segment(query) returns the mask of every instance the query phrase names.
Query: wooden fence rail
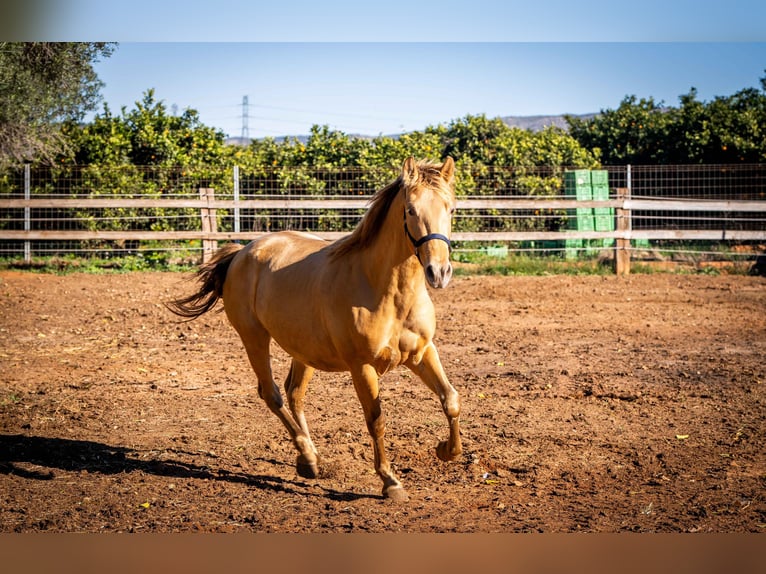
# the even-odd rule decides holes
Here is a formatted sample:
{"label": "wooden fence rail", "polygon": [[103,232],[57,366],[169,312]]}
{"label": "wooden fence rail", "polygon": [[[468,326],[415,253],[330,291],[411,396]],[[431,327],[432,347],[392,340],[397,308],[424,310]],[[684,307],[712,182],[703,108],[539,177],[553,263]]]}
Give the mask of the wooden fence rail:
{"label": "wooden fence rail", "polygon": [[[182,199],[78,198],[70,199],[48,198],[28,199],[0,199],[0,209],[39,208],[105,208],[232,209],[280,209],[289,210],[308,209],[366,209],[370,199],[254,199],[248,200],[216,199]],[[701,200],[655,199],[615,199],[599,201],[595,200],[510,198],[498,199],[467,198],[457,200],[457,209],[487,209],[510,210],[599,208],[610,207],[628,210],[709,211],[736,212],[766,212],[766,200]]]}
{"label": "wooden fence rail", "polygon": [[[0,230],[0,240],[34,241],[43,240],[203,240],[203,255],[206,259],[215,250],[215,242],[222,240],[251,240],[269,232],[255,231],[218,231],[216,221],[217,209],[232,210],[237,217],[242,209],[263,210],[313,210],[366,209],[370,198],[278,199],[216,199],[212,189],[201,188],[199,199],[71,198],[55,198],[0,199],[0,210],[23,209],[25,220],[24,230]],[[628,273],[630,263],[630,239],[734,241],[766,241],[766,226],[755,230],[727,230],[724,218],[720,229],[632,229],[632,211],[737,212],[766,213],[766,201],[724,200],[695,200],[631,198],[626,189],[617,189],[617,198],[604,201],[565,199],[507,198],[464,198],[457,201],[458,210],[497,210],[503,212],[522,210],[560,210],[582,208],[615,208],[615,231],[514,231],[454,232],[454,241],[527,241],[581,239],[615,239],[615,259],[618,273]],[[150,209],[200,209],[201,231],[99,231],[77,230],[33,230],[29,224],[30,210],[42,208],[59,209],[137,208]],[[346,232],[314,232],[321,237],[332,241],[343,236]],[[239,220],[233,228],[240,229]]]}

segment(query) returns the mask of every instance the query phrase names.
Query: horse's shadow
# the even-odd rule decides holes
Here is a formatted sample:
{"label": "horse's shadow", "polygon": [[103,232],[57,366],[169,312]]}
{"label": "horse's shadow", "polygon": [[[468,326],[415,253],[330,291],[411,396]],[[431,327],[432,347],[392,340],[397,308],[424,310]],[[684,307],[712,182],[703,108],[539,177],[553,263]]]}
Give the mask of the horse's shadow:
{"label": "horse's shadow", "polygon": [[[0,435],[0,474],[11,474],[29,479],[50,480],[54,478],[53,469],[76,472],[84,471],[109,475],[114,474],[138,472],[165,477],[211,480],[242,484],[264,490],[313,496],[323,496],[309,489],[309,484],[301,481],[287,480],[280,477],[233,472],[223,469],[215,470],[210,467],[176,460],[160,459],[138,459],[139,451],[125,447],[108,445],[99,442],[17,435]],[[343,501],[348,501],[364,498],[377,498],[372,495],[342,492],[322,487],[327,498]],[[39,468],[25,468],[19,463],[25,463]],[[280,464],[274,460],[268,460],[273,464]]]}

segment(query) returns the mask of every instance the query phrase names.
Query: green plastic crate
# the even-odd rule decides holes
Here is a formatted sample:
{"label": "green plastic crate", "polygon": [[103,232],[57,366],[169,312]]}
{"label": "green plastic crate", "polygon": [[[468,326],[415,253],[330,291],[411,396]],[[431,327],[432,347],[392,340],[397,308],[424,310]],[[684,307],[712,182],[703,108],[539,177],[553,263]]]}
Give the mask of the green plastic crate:
{"label": "green plastic crate", "polygon": [[600,248],[613,248],[615,240],[612,238],[606,238],[600,239],[592,240],[593,244]]}
{"label": "green plastic crate", "polygon": [[508,246],[488,246],[482,249],[488,256],[498,258],[504,258],[508,256]]}
{"label": "green plastic crate", "polygon": [[568,211],[570,212],[567,223],[568,228],[572,230],[587,231],[594,231],[594,225],[593,210],[589,208],[576,208],[578,209]]}
{"label": "green plastic crate", "polygon": [[614,208],[593,208],[593,212],[595,231],[614,231],[615,226],[614,217]]}
{"label": "green plastic crate", "polygon": [[600,185],[593,184],[591,193],[593,200],[600,201],[604,201],[609,200],[609,196],[610,194],[608,185]]}
{"label": "green plastic crate", "polygon": [[583,247],[583,240],[579,239],[568,239],[564,241],[565,250],[564,248],[565,259],[575,259],[579,256],[581,248]]}
{"label": "green plastic crate", "polygon": [[574,197],[579,200],[590,200],[592,197],[591,179],[589,170],[572,170],[564,173],[564,180],[565,196]]}
{"label": "green plastic crate", "polygon": [[591,176],[591,184],[593,187],[600,186],[607,187],[607,189],[609,185],[608,176],[608,170],[591,170],[590,174]]}

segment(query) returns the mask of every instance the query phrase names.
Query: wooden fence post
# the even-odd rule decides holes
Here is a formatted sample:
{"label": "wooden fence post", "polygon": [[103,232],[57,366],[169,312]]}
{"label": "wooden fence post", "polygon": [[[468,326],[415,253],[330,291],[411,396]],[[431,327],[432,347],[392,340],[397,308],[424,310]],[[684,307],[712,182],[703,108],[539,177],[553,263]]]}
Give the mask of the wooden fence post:
{"label": "wooden fence post", "polygon": [[[618,275],[628,275],[630,272],[630,251],[631,239],[617,238],[615,242],[615,273]],[[632,229],[631,214],[631,210],[620,208],[616,208],[615,212],[616,216],[616,230],[619,232],[628,232]],[[617,200],[626,200],[630,198],[630,192],[629,188],[616,188]]]}
{"label": "wooden fence post", "polygon": [[[30,164],[24,164],[24,200],[31,200],[31,187]],[[24,231],[31,231],[31,211],[29,207],[24,207]],[[30,241],[24,241],[24,259],[26,263],[31,263],[31,245]]]}
{"label": "wooden fence post", "polygon": [[[203,236],[202,243],[203,252],[202,253],[202,262],[207,263],[217,249],[217,240],[204,239],[204,234],[213,233],[217,231],[216,208],[203,207],[201,210],[201,220]],[[199,188],[200,199],[205,200],[209,202],[214,200],[214,188]]]}

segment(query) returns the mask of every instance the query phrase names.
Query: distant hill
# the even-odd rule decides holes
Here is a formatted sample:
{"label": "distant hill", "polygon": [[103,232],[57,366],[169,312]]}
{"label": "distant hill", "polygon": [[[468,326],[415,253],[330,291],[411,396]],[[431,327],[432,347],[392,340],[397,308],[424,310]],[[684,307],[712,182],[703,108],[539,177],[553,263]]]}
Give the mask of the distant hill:
{"label": "distant hill", "polygon": [[[507,116],[499,118],[507,125],[536,132],[550,126],[555,126],[567,131],[568,125],[563,114],[560,115]],[[229,137],[224,142],[229,145],[235,145],[248,146],[251,140],[251,138]],[[292,136],[286,135],[273,138],[280,143],[286,138],[294,138],[304,144],[308,139],[309,135],[302,135]],[[588,114],[571,114],[572,117],[579,118],[585,120],[591,119],[598,114],[593,113]],[[372,139],[375,137],[361,134],[348,134],[349,138]],[[402,134],[390,134],[385,137],[396,139]]]}
{"label": "distant hill", "polygon": [[[536,132],[550,126],[555,126],[565,130],[569,127],[563,114],[561,115],[545,115],[523,116],[508,116],[500,118],[506,125]],[[569,114],[573,117],[585,120],[593,119],[597,114],[593,113],[588,114]]]}
{"label": "distant hill", "polygon": [[246,147],[249,145],[253,138],[233,137],[229,137],[224,140],[225,145],[236,145]]}

